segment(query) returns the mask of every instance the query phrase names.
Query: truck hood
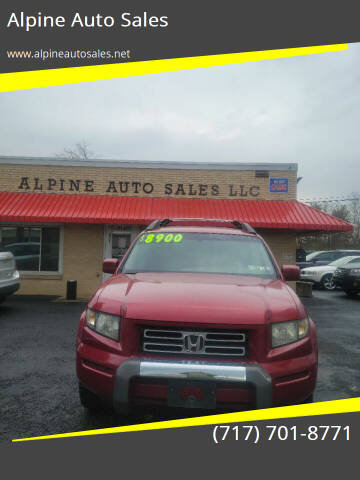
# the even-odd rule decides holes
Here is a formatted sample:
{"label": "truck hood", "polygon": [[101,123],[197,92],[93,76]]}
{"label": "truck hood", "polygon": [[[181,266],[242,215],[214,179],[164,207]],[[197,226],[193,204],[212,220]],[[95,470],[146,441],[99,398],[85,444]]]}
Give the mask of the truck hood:
{"label": "truck hood", "polygon": [[112,277],[102,285],[89,303],[89,307],[106,312],[119,315],[121,306],[125,307],[126,317],[132,319],[169,321],[182,323],[231,324],[237,325],[262,324],[272,321],[283,321],[305,317],[305,310],[298,298],[290,287],[283,280],[271,280],[254,277],[226,275],[202,274],[156,273],[139,273],[137,274],[122,274]]}

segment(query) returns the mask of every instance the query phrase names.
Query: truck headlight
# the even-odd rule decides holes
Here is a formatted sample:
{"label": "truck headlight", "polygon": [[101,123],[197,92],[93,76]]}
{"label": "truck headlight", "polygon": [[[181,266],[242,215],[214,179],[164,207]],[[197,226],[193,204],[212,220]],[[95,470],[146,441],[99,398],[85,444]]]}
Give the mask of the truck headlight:
{"label": "truck headlight", "polygon": [[309,326],[308,318],[303,318],[305,319],[298,320],[281,322],[272,324],[272,346],[273,348],[292,343],[297,341],[303,338],[308,334]]}
{"label": "truck headlight", "polygon": [[360,275],[360,268],[355,268],[350,270],[350,274]]}
{"label": "truck headlight", "polygon": [[86,312],[86,322],[88,327],[100,334],[115,340],[119,340],[120,323],[121,321],[120,316],[113,315],[99,311],[95,311],[88,308]]}

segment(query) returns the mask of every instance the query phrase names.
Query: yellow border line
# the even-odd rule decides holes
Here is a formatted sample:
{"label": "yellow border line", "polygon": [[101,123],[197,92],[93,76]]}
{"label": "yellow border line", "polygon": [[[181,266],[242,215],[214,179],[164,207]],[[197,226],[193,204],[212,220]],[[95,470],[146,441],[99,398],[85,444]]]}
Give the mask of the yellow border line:
{"label": "yellow border line", "polygon": [[134,62],[89,66],[76,67],[31,71],[0,74],[0,92],[6,92],[27,89],[94,81],[117,78],[184,70],[265,60],[348,50],[348,44],[334,44],[330,45],[303,47],[283,49],[203,56]]}
{"label": "yellow border line", "polygon": [[197,426],[202,426],[218,424],[226,424],[234,422],[243,422],[296,417],[356,412],[360,412],[360,397],[348,399],[324,402],[266,409],[207,416],[141,424],[126,426],[75,432],[11,440],[17,442],[45,439],[64,438],[119,433],[184,427]]}

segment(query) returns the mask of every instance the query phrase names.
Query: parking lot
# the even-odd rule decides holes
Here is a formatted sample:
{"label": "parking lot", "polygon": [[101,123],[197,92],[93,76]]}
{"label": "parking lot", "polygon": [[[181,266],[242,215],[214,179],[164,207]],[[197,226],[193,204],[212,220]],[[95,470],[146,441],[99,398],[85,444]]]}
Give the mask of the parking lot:
{"label": "parking lot", "polygon": [[[93,415],[88,414],[79,404],[75,368],[75,340],[78,318],[85,304],[79,303],[61,303],[54,301],[56,297],[14,296],[0,306],[0,440],[5,441],[17,438],[109,427],[119,425],[119,419],[109,412]],[[329,292],[316,290],[312,299],[303,299],[317,327],[319,346],[319,374],[315,401],[324,401],[360,396],[360,298],[348,299],[341,291]],[[171,417],[168,412],[160,418],[158,412],[154,417],[145,412],[129,418],[126,423],[138,423],[176,417],[181,412],[172,412]]]}

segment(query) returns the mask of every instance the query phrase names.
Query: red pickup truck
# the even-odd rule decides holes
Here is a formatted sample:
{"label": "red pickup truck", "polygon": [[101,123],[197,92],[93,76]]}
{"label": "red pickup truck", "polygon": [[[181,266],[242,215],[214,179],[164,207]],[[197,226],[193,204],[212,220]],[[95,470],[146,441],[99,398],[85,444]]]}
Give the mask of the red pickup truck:
{"label": "red pickup truck", "polygon": [[311,401],[317,378],[317,344],[315,326],[298,297],[286,282],[299,279],[299,267],[287,265],[280,268],[266,243],[248,224],[235,221],[188,219],[165,219],[154,222],[136,238],[120,263],[115,259],[104,260],[103,272],[114,274],[94,294],[81,316],[77,336],[77,370],[81,403],[90,410],[110,403],[118,414],[127,413],[133,405],[161,405],[173,407],[240,410],[284,405]]}

